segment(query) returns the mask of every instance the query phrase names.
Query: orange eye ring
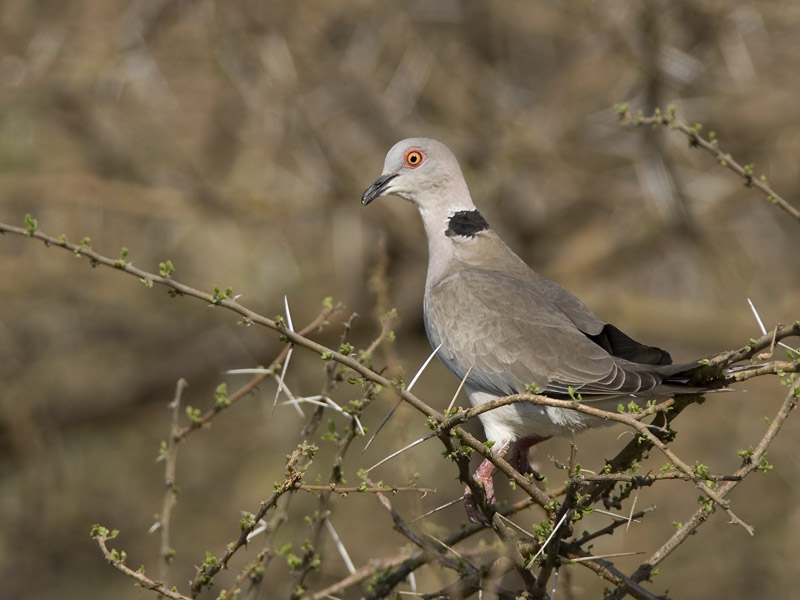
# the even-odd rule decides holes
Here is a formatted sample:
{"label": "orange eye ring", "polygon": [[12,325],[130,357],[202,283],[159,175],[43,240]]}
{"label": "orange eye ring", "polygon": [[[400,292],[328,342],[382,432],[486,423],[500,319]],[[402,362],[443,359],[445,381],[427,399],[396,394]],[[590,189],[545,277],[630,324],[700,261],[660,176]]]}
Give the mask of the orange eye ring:
{"label": "orange eye ring", "polygon": [[415,168],[422,164],[426,157],[424,153],[418,148],[414,148],[409,150],[405,153],[404,160],[405,165],[411,168]]}

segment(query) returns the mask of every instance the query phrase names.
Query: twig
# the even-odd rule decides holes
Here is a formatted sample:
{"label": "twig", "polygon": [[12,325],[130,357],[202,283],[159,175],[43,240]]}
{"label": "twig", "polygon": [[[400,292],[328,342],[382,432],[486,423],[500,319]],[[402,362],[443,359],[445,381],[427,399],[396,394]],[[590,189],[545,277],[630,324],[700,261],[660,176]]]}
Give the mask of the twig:
{"label": "twig", "polygon": [[430,488],[422,488],[410,486],[392,487],[383,487],[379,486],[369,487],[339,487],[334,484],[328,485],[313,485],[301,484],[297,489],[311,492],[324,491],[335,493],[342,495],[361,493],[389,493],[394,494],[402,492],[414,492],[422,494],[423,497],[429,493],[436,493],[436,489]]}
{"label": "twig", "polygon": [[[602,419],[614,421],[625,424],[634,429],[667,457],[669,461],[687,476],[689,480],[695,480],[694,470],[670,450],[667,445],[651,432],[650,426],[624,414],[613,413],[589,406],[576,400],[559,400],[533,394],[526,393],[513,395],[487,402],[465,411],[461,411],[452,417],[448,422],[462,422],[485,412],[516,402],[526,402],[537,405],[552,406],[570,409]],[[725,501],[703,481],[693,481],[698,488],[717,505],[728,513],[732,520],[742,526],[752,535],[752,528],[736,516],[729,507],[729,503]]]}
{"label": "twig", "polygon": [[323,600],[329,598],[333,595],[360,584],[369,579],[375,577],[375,574],[394,568],[408,560],[408,555],[404,553],[400,555],[388,558],[371,560],[369,564],[356,568],[355,572],[351,573],[346,577],[330,585],[307,596],[312,600]]}
{"label": "twig", "polygon": [[[310,524],[309,542],[305,543],[300,565],[294,569],[294,587],[296,591],[292,597],[299,597],[299,590],[305,589],[305,579],[315,567],[319,559],[317,552],[319,546],[323,525],[326,525],[336,541],[337,546],[351,573],[356,571],[343,544],[329,523],[329,519],[331,508],[331,498],[334,491],[334,487],[343,482],[342,467],[346,453],[357,434],[356,427],[350,427],[345,435],[338,440],[337,449],[330,471],[327,489],[319,490],[316,510]],[[326,368],[327,374],[325,393],[333,385],[334,371]],[[375,395],[375,389],[370,385],[362,405],[367,406]]]}
{"label": "twig", "polygon": [[[749,456],[735,474],[740,479],[723,483],[718,490],[719,497],[725,498],[745,477],[759,468],[766,453],[767,448],[775,438],[792,411],[796,408],[800,394],[800,384],[795,383],[793,387],[788,393],[775,417],[771,422],[765,434]],[[695,532],[700,525],[707,520],[711,513],[704,505],[696,511],[689,520],[682,525],[649,559],[640,565],[630,579],[638,582],[649,578],[653,569],[670,554],[691,535]],[[611,600],[620,599],[629,591],[627,585],[622,585],[605,598]]]}
{"label": "twig", "polygon": [[[223,404],[216,404],[188,425],[178,430],[175,434],[177,440],[185,438],[188,434],[207,425],[218,414],[241,399],[251,394],[266,378],[275,376],[276,371],[284,371],[281,367],[282,363],[289,353],[291,347],[287,344],[269,365],[261,370],[248,382],[227,397],[227,402]],[[324,307],[316,317],[297,333],[304,336],[328,323],[328,319],[342,308],[341,304]]]}
{"label": "twig", "polygon": [[[0,224],[0,230],[39,239],[49,245],[56,245],[88,258],[96,265],[111,267],[138,277],[147,285],[157,284],[166,286],[179,295],[187,295],[236,312],[248,322],[260,324],[276,331],[291,344],[304,347],[318,353],[328,364],[326,368],[331,374],[334,362],[345,366],[373,384],[389,389],[426,416],[450,453],[460,453],[462,446],[472,449],[487,458],[531,497],[528,506],[534,503],[543,506],[551,519],[556,509],[552,498],[537,488],[525,477],[515,471],[508,462],[496,456],[486,446],[460,427],[460,423],[479,414],[473,409],[463,411],[448,419],[415,396],[373,370],[363,359],[332,350],[286,327],[282,320],[275,321],[262,316],[241,305],[231,293],[208,294],[175,281],[167,274],[156,275],[136,268],[124,261],[110,259],[95,252],[84,243],[78,245],[46,236],[30,226],[25,230]],[[721,367],[755,356],[759,349],[768,347],[775,341],[800,333],[800,321],[787,328],[776,327],[774,334],[755,340],[740,350],[722,354],[708,361],[710,367]],[[649,443],[665,452],[669,449],[654,433],[668,433],[664,426],[647,425],[641,422],[642,414],[627,415],[598,411],[597,417],[625,422]],[[233,553],[247,541],[248,527],[244,527],[239,541],[232,543],[223,557],[212,564],[204,564],[191,584],[192,593],[195,597],[228,562]],[[287,468],[287,477],[283,486],[264,503],[255,518],[256,522],[276,506],[281,497],[302,484],[302,475],[295,477]],[[421,557],[396,568],[375,587],[376,592],[406,576],[427,559]],[[493,526],[502,539],[512,542],[509,546],[517,548],[517,539],[513,531],[501,523],[499,518],[493,520]],[[531,574],[522,571],[518,553],[515,549],[510,557],[529,590],[536,583]],[[714,492],[703,482],[696,482],[718,505],[727,508],[723,495],[713,498]],[[768,372],[782,373],[796,362],[769,363]],[[669,458],[693,482],[697,477],[688,465]],[[457,460],[461,477],[469,482],[468,457],[466,461],[461,458]],[[585,412],[599,410],[579,403],[565,407]],[[741,369],[742,377],[760,374],[755,371],[765,365]],[[597,560],[587,560],[586,564],[599,569],[610,569]],[[630,587],[630,581],[613,573],[612,580]],[[668,419],[681,410],[684,405],[675,401]],[[663,403],[656,408],[651,407],[643,411],[648,414],[662,409],[667,403]],[[320,511],[319,523],[323,523],[328,511]],[[319,490],[321,496],[328,496],[334,492]],[[636,597],[650,597],[636,589]],[[614,482],[596,480],[596,486]],[[550,403],[568,402],[546,399]],[[520,397],[509,401],[523,401]]]}
{"label": "twig", "polygon": [[209,585],[216,574],[227,566],[233,555],[243,546],[247,544],[249,535],[259,521],[271,510],[275,508],[280,498],[285,494],[296,489],[301,484],[303,472],[312,459],[315,451],[313,447],[303,442],[292,454],[287,457],[287,465],[284,480],[267,500],[262,501],[258,511],[249,519],[243,520],[239,539],[229,544],[223,556],[217,560],[209,561],[200,568],[197,574],[190,584],[191,598],[196,598],[203,588]]}
{"label": "twig", "polygon": [[[413,532],[395,510],[386,495],[378,493],[376,497],[392,517],[394,524],[394,529],[403,535],[413,543],[423,550],[431,554],[443,567],[451,569],[459,573],[462,568],[460,564],[470,572],[477,572],[477,568],[472,565],[467,561],[462,559],[458,561],[449,558],[435,545],[428,542]],[[452,546],[445,542],[444,546],[446,550]]]}
{"label": "twig", "polygon": [[236,595],[237,598],[240,591],[240,587],[243,581],[254,574],[260,567],[267,555],[268,551],[263,549],[256,557],[256,559],[243,569],[237,576],[232,586],[224,595],[224,600],[228,600]]}
{"label": "twig", "polygon": [[[610,561],[594,556],[571,544],[563,554],[569,561],[590,569],[604,579],[616,585],[619,590],[624,586],[626,593],[639,600],[663,600],[663,596],[657,595],[639,585],[639,581],[622,573]],[[609,597],[604,595],[603,600]]]}
{"label": "twig", "polygon": [[170,544],[170,523],[172,510],[177,501],[176,496],[177,492],[176,479],[177,446],[176,433],[179,428],[180,407],[182,396],[188,384],[186,380],[182,378],[177,381],[174,397],[169,406],[172,412],[172,418],[170,434],[164,456],[165,464],[165,489],[159,521],[160,535],[160,578],[166,580],[169,567],[175,553]]}
{"label": "twig", "polygon": [[580,538],[574,541],[575,546],[581,547],[593,540],[604,535],[612,535],[616,529],[620,527],[645,516],[646,514],[655,510],[655,505],[641,510],[627,517],[616,517],[612,523],[591,533],[587,533]]}
{"label": "twig", "polygon": [[670,480],[697,481],[739,481],[740,477],[733,475],[717,475],[689,476],[683,472],[672,471],[645,475],[630,475],[622,473],[614,473],[592,474],[582,472],[573,477],[577,481],[600,482],[607,481],[632,483],[637,487],[643,487],[652,485],[655,481]]}
{"label": "twig", "polygon": [[128,567],[124,562],[125,558],[124,553],[109,550],[107,546],[107,540],[114,536],[99,531],[95,531],[93,537],[97,542],[104,556],[109,563],[119,571],[137,581],[143,588],[155,591],[159,594],[172,600],[192,600],[192,599],[168,587],[163,583],[150,579],[141,571],[136,571]]}
{"label": "twig", "polygon": [[766,197],[769,202],[778,206],[796,219],[800,220],[800,211],[781,196],[769,185],[765,176],[755,177],[753,165],[741,165],[729,154],[720,149],[719,142],[712,131],[709,135],[709,139],[704,138],[700,133],[702,126],[698,124],[690,126],[680,120],[676,116],[675,108],[670,106],[666,113],[657,109],[652,117],[644,117],[640,112],[635,115],[631,114],[628,105],[623,104],[617,107],[623,125],[639,126],[646,125],[663,125],[679,131],[688,137],[690,146],[700,148],[712,155],[720,165],[726,167],[744,179],[745,186],[758,188]]}
{"label": "twig", "polygon": [[754,377],[766,375],[777,375],[782,376],[788,373],[796,373],[800,372],[800,362],[794,361],[771,361],[771,362],[759,365],[754,365],[751,367],[745,367],[730,374],[730,378],[737,382],[745,381]]}

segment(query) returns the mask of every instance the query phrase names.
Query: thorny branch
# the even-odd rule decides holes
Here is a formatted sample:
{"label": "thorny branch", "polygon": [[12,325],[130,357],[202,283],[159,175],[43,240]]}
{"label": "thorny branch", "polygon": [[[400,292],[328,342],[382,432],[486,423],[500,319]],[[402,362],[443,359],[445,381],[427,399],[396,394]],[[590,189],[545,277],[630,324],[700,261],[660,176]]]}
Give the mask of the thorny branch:
{"label": "thorny branch", "polygon": [[[328,387],[342,374],[330,366],[336,364],[357,374],[367,382],[367,401],[382,388],[389,389],[425,416],[457,465],[463,481],[474,484],[469,468],[469,452],[476,452],[487,458],[530,497],[507,510],[484,507],[493,529],[506,548],[501,557],[482,564],[475,564],[453,547],[485,528],[475,524],[433,543],[416,533],[388,502],[387,489],[373,490],[391,513],[396,528],[421,549],[417,553],[376,562],[367,568],[356,569],[338,583],[312,595],[306,591],[306,577],[315,567],[319,534],[328,515],[333,494],[340,491],[342,459],[356,433],[353,425],[341,441],[328,486],[310,486],[302,478],[317,448],[303,442],[288,458],[285,480],[254,514],[243,519],[239,536],[219,559],[206,560],[190,584],[190,598],[195,598],[229,562],[238,549],[245,546],[259,523],[272,511],[279,524],[279,504],[294,491],[304,489],[319,494],[318,512],[312,524],[312,540],[296,572],[295,597],[321,598],[372,579],[367,598],[383,598],[417,569],[433,561],[460,574],[457,582],[439,592],[468,595],[484,589],[510,570],[516,571],[529,597],[544,598],[551,574],[566,563],[587,567],[616,586],[612,596],[651,599],[657,597],[640,585],[658,564],[711,515],[714,505],[726,509],[735,521],[725,497],[738,482],[761,466],[766,449],[797,402],[798,387],[792,378],[799,372],[797,358],[745,366],[731,373],[729,381],[738,381],[765,374],[781,374],[793,388],[767,432],[737,472],[728,476],[696,471],[669,450],[668,443],[674,434],[667,425],[696,397],[677,397],[637,412],[610,413],[575,400],[559,400],[528,394],[504,398],[474,409],[456,411],[445,416],[393,381],[375,371],[369,362],[356,355],[333,350],[305,336],[329,317],[325,311],[304,330],[293,331],[283,322],[266,318],[238,303],[231,293],[205,293],[172,279],[170,273],[155,274],[139,269],[124,261],[111,259],[92,250],[87,243],[75,244],[40,233],[32,223],[26,229],[0,224],[0,232],[24,235],[89,258],[93,265],[109,266],[138,277],[145,285],[162,284],[178,295],[189,296],[234,311],[248,322],[263,325],[279,333],[286,342],[315,352],[328,362]],[[577,471],[572,463],[563,501],[543,491],[460,426],[484,411],[514,402],[530,402],[575,410],[624,424],[637,432],[637,437],[597,475]],[[632,488],[670,479],[685,479],[700,487],[713,504],[703,504],[675,534],[630,576],[623,574],[606,558],[589,554],[582,545],[600,536],[612,534],[622,523],[645,516],[646,510],[573,540],[571,522],[601,496],[605,499],[618,482],[626,485],[616,502],[620,502]],[[739,350],[722,354],[707,361],[712,370],[750,359],[779,340],[800,334],[800,321],[754,340]],[[110,537],[103,527],[92,532],[108,561],[145,587],[175,600],[188,598],[126,567],[124,553],[108,550],[106,542]],[[654,445],[667,456],[673,471],[640,478],[625,472]],[[550,529],[531,534],[507,519],[509,515],[536,504],[544,509]],[[172,443],[177,442],[198,425],[173,432]],[[239,390],[237,399],[249,393],[263,377]],[[313,432],[322,413],[321,407],[312,418],[308,432]],[[257,560],[266,562],[274,553],[265,548]],[[281,355],[269,367],[265,377],[277,371]],[[528,561],[541,556],[538,575]],[[211,411],[201,416],[206,424],[218,411]],[[495,588],[499,597],[519,595]],[[654,415],[655,422],[646,425],[642,419]]]}
{"label": "thorny branch", "polygon": [[135,580],[145,589],[153,590],[160,595],[173,600],[190,600],[192,599],[170,588],[161,582],[155,581],[145,576],[142,572],[133,570],[125,564],[125,553],[114,550],[110,550],[107,546],[108,540],[116,537],[116,532],[110,532],[103,527],[95,526],[92,531],[93,537],[97,542],[106,560],[115,568],[129,577]]}
{"label": "thorny branch", "polygon": [[[771,422],[765,434],[751,453],[743,459],[743,465],[733,474],[737,479],[726,482],[718,488],[718,495],[724,499],[745,477],[759,468],[765,456],[767,448],[774,439],[786,421],[790,413],[796,408],[800,394],[800,384],[796,383],[789,391],[775,417]],[[634,582],[639,582],[649,579],[653,569],[671,553],[692,534],[696,531],[699,526],[708,519],[712,512],[707,506],[703,505],[646,561],[639,566],[631,578]],[[622,599],[628,592],[627,585],[620,585],[607,599]]]}
{"label": "thorny branch", "polygon": [[[215,416],[238,401],[254,392],[264,380],[280,372],[282,363],[288,354],[290,346],[285,346],[275,359],[265,368],[263,373],[255,374],[250,381],[228,396],[225,403],[215,403],[211,408],[184,427],[174,430],[172,436],[176,441],[180,441],[193,431],[209,425]],[[325,306],[315,319],[297,332],[303,336],[315,331],[327,324],[329,318],[343,307],[339,304],[338,305]]]}
{"label": "thorny branch", "polygon": [[726,167],[744,179],[746,186],[755,188],[761,191],[769,202],[778,206],[796,219],[800,220],[800,210],[787,201],[770,186],[765,176],[756,177],[754,165],[743,165],[738,162],[729,154],[723,151],[720,147],[719,141],[713,131],[705,139],[701,134],[702,126],[698,124],[690,126],[677,118],[675,108],[670,106],[666,112],[657,109],[652,116],[646,117],[640,111],[635,114],[631,113],[628,104],[621,104],[616,108],[623,124],[632,126],[655,125],[664,125],[680,132],[687,136],[690,146],[702,149],[712,155],[720,165]]}
{"label": "thorny branch", "polygon": [[181,378],[177,381],[175,395],[169,406],[172,412],[171,431],[163,454],[158,458],[163,458],[165,465],[165,488],[161,511],[157,525],[161,534],[160,552],[161,558],[161,568],[160,575],[162,579],[166,579],[169,567],[174,555],[170,542],[170,532],[171,514],[176,502],[177,487],[176,481],[177,445],[175,434],[179,427],[180,408],[182,396],[188,384],[185,379]]}

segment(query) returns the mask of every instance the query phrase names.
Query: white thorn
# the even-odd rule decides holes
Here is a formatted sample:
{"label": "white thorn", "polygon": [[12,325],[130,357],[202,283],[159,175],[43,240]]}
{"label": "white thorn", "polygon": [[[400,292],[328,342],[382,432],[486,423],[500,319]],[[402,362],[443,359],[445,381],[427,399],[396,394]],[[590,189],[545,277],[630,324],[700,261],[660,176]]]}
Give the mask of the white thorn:
{"label": "white thorn", "polygon": [[431,433],[411,443],[397,451],[391,454],[369,468],[364,471],[367,473],[398,455],[407,450],[435,436],[435,433]]}
{"label": "white thorn", "polygon": [[[258,521],[259,526],[251,531],[247,536],[247,542],[251,541],[255,537],[263,532],[267,530],[267,523],[263,519]],[[249,514],[243,511],[242,515],[247,515]]]}
{"label": "white thorn", "polygon": [[595,555],[568,559],[568,564],[600,559],[628,556],[639,555],[646,553],[643,551],[635,551],[637,552],[632,552],[612,553],[600,555]]}
{"label": "white thorn", "polygon": [[474,366],[474,364],[469,367],[469,368],[462,379],[446,411],[444,412],[448,413],[451,409],[457,397],[464,385],[466,381]]}
{"label": "white thorn", "polygon": [[[281,370],[278,388],[277,387],[273,405],[273,413],[277,404],[280,393],[285,386],[283,384],[284,380],[293,351],[293,346],[290,346]],[[285,312],[287,326],[290,331],[294,332],[294,329],[288,302],[288,298],[285,294],[284,298]],[[293,405],[302,417],[305,416],[298,403]]]}
{"label": "white thorn", "polygon": [[[273,412],[277,404],[280,393],[285,387],[284,382],[285,376],[293,351],[293,347],[290,347],[287,353],[286,358],[282,367],[280,375],[278,381],[278,386],[276,390],[273,406]],[[302,410],[300,412],[302,415]]]}
{"label": "white thorn", "polygon": [[761,331],[762,335],[766,335],[767,332],[758,312],[750,298],[748,298],[747,301]]}
{"label": "white thorn", "polygon": [[376,438],[378,434],[391,417],[402,402],[402,398],[398,398],[395,404],[386,415],[378,426],[375,431],[370,438],[362,451],[362,455],[368,449],[371,444]]}
{"label": "white thorn", "polygon": [[325,522],[325,523],[348,569],[351,574],[355,574],[356,570],[354,565],[345,547],[331,523],[329,517]]}
{"label": "white thorn", "polygon": [[441,342],[431,353],[425,361],[412,379],[407,388],[407,391],[411,391],[413,387],[422,373],[426,368],[433,358],[441,348],[443,344]]}
{"label": "white thorn", "polygon": [[293,325],[290,311],[288,303],[288,298],[285,294],[284,298],[285,312],[287,324],[290,331],[294,332],[294,328]]}
{"label": "white thorn", "polygon": [[609,516],[619,520],[631,520],[635,523],[641,523],[641,521],[637,519],[631,519],[628,517],[611,512],[596,508],[592,510],[593,513],[597,513]]}
{"label": "white thorn", "polygon": [[[361,453],[365,452],[394,413],[402,402],[402,397],[396,403],[383,419],[367,443]],[[406,390],[410,392],[420,376],[433,358],[441,348],[442,344],[440,343],[431,353],[425,361],[412,379]]]}
{"label": "white thorn", "polygon": [[634,514],[634,510],[637,502],[639,493],[638,489],[634,497],[628,517],[627,516],[626,533],[629,529],[630,525],[632,521],[632,515]]}
{"label": "white thorn", "polygon": [[452,500],[417,517],[408,522],[409,525],[415,522],[451,506],[460,503],[465,499],[463,495],[453,500]]}
{"label": "white thorn", "polygon": [[546,548],[548,544],[563,523],[570,511],[564,512],[564,514],[539,550],[531,559],[527,565],[526,564],[526,569],[531,569],[536,559]]}
{"label": "white thorn", "polygon": [[[748,297],[747,301],[762,333],[762,335],[767,335],[767,331],[759,314],[752,301]],[[788,345],[782,342],[777,342],[777,344],[785,348],[794,352],[796,350]]]}

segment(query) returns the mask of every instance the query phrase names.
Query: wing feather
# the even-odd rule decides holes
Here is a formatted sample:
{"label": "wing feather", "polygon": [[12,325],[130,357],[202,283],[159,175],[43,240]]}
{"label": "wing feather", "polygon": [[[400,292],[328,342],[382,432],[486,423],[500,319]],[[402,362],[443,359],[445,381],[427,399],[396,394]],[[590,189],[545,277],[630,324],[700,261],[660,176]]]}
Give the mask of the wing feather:
{"label": "wing feather", "polygon": [[[535,383],[541,391],[565,396],[571,388],[585,397],[634,394],[651,390],[664,379],[655,366],[635,363],[614,356],[589,335],[596,336],[603,331],[604,324],[573,296],[558,285],[558,293],[534,279],[526,280],[498,271],[464,268],[446,278],[426,293],[425,302],[426,329],[433,345],[443,344],[439,356],[458,379],[473,367],[467,382],[473,387],[493,394],[504,395],[525,391],[526,385]],[[592,325],[591,332],[584,332],[575,321],[576,310],[584,323]],[[639,344],[615,329],[626,343]],[[571,299],[565,312],[561,305],[566,297]]]}

